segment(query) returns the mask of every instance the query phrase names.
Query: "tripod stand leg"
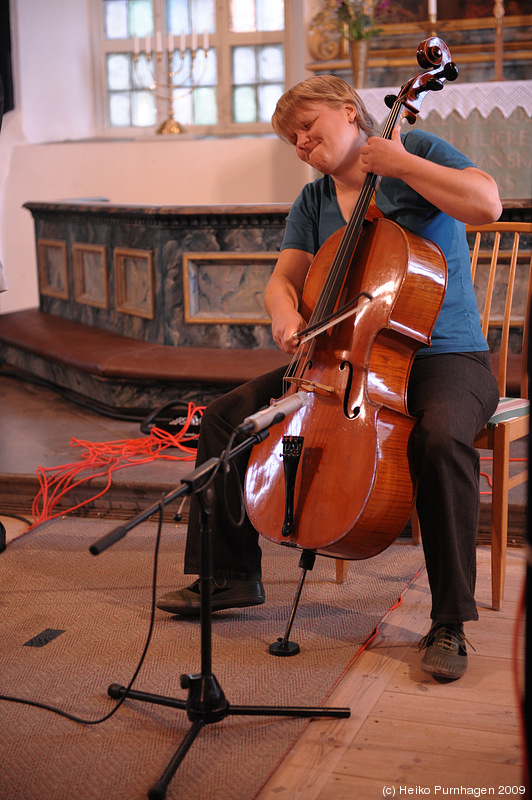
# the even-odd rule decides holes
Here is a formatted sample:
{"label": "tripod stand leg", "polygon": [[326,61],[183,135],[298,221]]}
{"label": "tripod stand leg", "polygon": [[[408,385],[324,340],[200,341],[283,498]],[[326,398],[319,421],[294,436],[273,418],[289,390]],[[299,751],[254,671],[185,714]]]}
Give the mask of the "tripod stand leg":
{"label": "tripod stand leg", "polygon": [[149,800],[164,800],[168,786],[171,780],[195,739],[205,724],[203,720],[196,720],[191,727],[169,763],[159,781],[151,787],[148,793]]}
{"label": "tripod stand leg", "polygon": [[228,715],[261,716],[291,717],[302,718],[348,718],[351,712],[348,707],[333,708],[325,707],[311,707],[289,706],[278,707],[272,706],[236,706],[229,706]]}
{"label": "tripod stand leg", "polygon": [[300,559],[299,565],[302,569],[285,634],[283,638],[280,638],[269,646],[269,653],[278,656],[290,656],[298,654],[301,651],[297,642],[292,642],[288,640],[298,606],[304,582],[308,571],[312,569],[314,565],[316,556],[315,552],[310,550],[303,550]]}
{"label": "tripod stand leg", "polygon": [[[181,699],[144,692],[137,690],[130,689],[127,693],[128,698],[141,701],[186,710],[186,701]],[[108,696],[114,699],[121,699],[126,693],[126,687],[119,684],[114,683],[108,686]]]}

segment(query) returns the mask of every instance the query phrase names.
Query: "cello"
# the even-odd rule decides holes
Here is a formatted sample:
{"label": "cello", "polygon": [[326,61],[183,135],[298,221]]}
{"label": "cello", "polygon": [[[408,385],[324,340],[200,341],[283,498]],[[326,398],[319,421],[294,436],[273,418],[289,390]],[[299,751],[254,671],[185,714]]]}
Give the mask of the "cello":
{"label": "cello", "polygon": [[[274,542],[343,559],[357,560],[375,556],[393,543],[409,519],[414,499],[414,480],[408,458],[408,442],[416,420],[408,414],[406,399],[408,380],[414,357],[421,346],[427,346],[447,288],[445,256],[435,243],[409,232],[387,218],[367,218],[378,176],[368,173],[348,224],[330,237],[317,252],[308,271],[299,312],[309,324],[298,334],[299,348],[285,376],[285,398],[301,392],[301,408],[271,429],[268,438],[252,448],[245,477],[244,494],[248,517],[259,534]],[[386,103],[391,110],[381,135],[387,139],[402,115],[414,123],[426,91],[443,89],[443,79],[454,80],[458,73],[446,44],[437,37],[430,37],[419,44],[416,61],[425,72],[404,84],[397,97],[387,96]]]}

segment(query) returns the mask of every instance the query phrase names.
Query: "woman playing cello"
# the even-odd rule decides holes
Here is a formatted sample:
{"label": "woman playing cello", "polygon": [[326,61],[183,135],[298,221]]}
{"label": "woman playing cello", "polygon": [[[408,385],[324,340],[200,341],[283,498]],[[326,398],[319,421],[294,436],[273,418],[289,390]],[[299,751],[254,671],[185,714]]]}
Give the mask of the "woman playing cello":
{"label": "woman playing cello", "polygon": [[[463,675],[468,665],[463,622],[479,619],[475,602],[476,546],[479,505],[479,457],[472,441],[497,407],[498,389],[490,368],[487,342],[482,334],[470,270],[469,252],[464,223],[485,224],[498,220],[502,209],[496,182],[440,137],[414,129],[403,135],[397,125],[389,139],[377,137],[372,121],[353,87],[334,76],[316,76],[299,83],[280,98],[271,122],[277,135],[294,146],[298,157],[324,175],[305,186],[291,208],[279,258],[265,292],[265,304],[271,318],[274,341],[283,352],[296,353],[298,342],[296,334],[308,325],[299,312],[304,283],[314,255],[323,243],[349,219],[368,172],[380,176],[374,202],[381,213],[409,231],[437,243],[446,257],[448,274],[446,294],[432,333],[432,345],[418,350],[409,376],[407,398],[409,413],[417,419],[410,443],[411,466],[417,479],[417,507],[432,598],[431,628],[419,645],[424,651],[421,668],[437,677],[456,679]],[[256,605],[265,601],[261,575],[261,554],[257,533],[247,518],[240,527],[234,523],[240,513],[241,493],[236,481],[227,498],[220,477],[212,517],[212,544],[213,560],[212,611]],[[222,453],[233,430],[246,418],[282,394],[284,370],[277,370],[244,385],[210,404],[204,413],[198,450],[198,464]],[[156,603],[161,610],[185,616],[198,616],[200,606],[199,581],[189,587],[166,594]],[[199,574],[199,507],[192,499],[185,560],[185,574]],[[247,455],[238,464],[241,476],[246,472]]]}

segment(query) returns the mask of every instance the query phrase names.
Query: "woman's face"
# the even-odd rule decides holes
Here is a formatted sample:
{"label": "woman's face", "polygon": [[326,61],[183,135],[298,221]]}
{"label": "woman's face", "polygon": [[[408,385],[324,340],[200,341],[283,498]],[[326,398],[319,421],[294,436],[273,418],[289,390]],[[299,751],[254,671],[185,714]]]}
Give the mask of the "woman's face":
{"label": "woman's face", "polygon": [[339,108],[333,108],[323,103],[313,103],[301,109],[297,116],[297,120],[292,137],[299,158],[324,174],[335,174],[352,165],[358,156],[358,151],[363,141],[356,119],[356,108],[350,104],[345,104]]}

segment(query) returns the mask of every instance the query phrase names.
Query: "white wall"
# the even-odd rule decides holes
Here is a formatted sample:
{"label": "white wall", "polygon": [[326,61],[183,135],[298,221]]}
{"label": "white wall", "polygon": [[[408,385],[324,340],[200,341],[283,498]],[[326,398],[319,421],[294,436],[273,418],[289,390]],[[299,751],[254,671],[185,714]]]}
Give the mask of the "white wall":
{"label": "white wall", "polygon": [[94,197],[104,197],[116,203],[132,203],[146,205],[197,205],[284,202],[292,202],[307,178],[308,172],[289,147],[274,138],[216,140],[181,142],[168,141],[111,143],[94,142],[29,145],[20,143],[14,147],[5,187],[6,202],[2,213],[4,229],[2,257],[10,290],[0,296],[2,312],[38,306],[34,228],[31,214],[22,207],[25,202]]}
{"label": "white wall", "polygon": [[[0,136],[0,258],[6,271],[10,291],[0,295],[0,313],[38,306],[38,291],[35,240],[32,216],[22,207],[25,202],[87,197],[107,197],[111,202],[162,205],[291,202],[311,175],[289,147],[273,137],[198,140],[189,138],[144,137],[126,141],[97,139],[91,52],[91,17],[89,0],[11,0],[13,63],[16,109],[5,115]],[[319,0],[303,0],[305,21],[321,6]],[[302,61],[306,58],[306,47],[299,47]]]}
{"label": "white wall", "polygon": [[11,5],[11,13],[15,18],[17,38],[17,74],[20,91],[20,104],[23,114],[23,132],[28,142],[54,141],[69,138],[75,139],[92,134],[94,129],[94,116],[92,84],[93,76],[91,53],[90,21],[88,0],[16,0]]}

